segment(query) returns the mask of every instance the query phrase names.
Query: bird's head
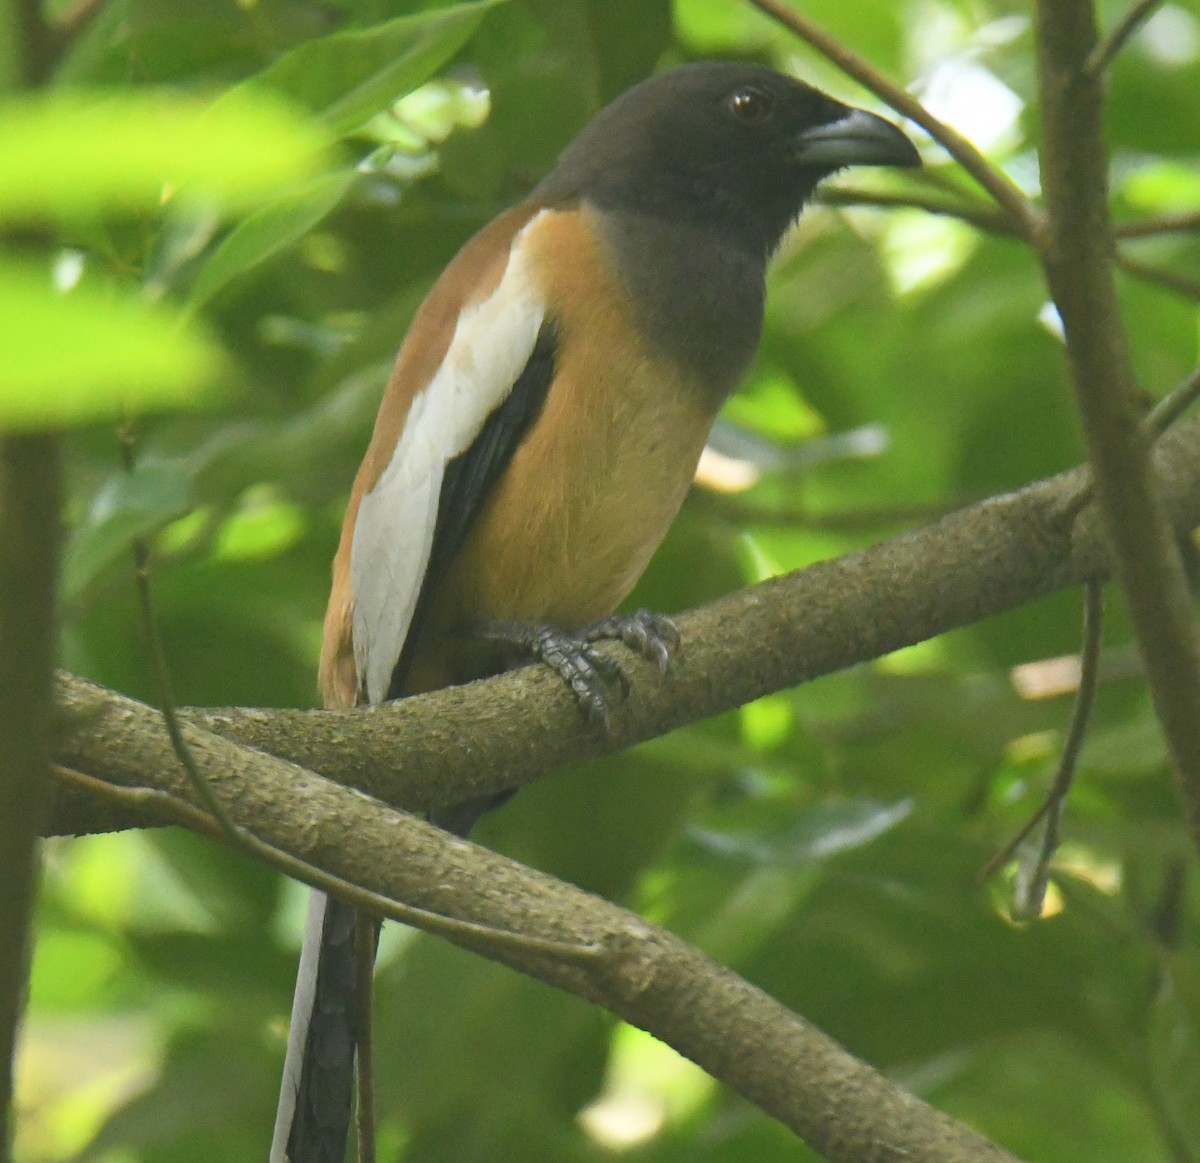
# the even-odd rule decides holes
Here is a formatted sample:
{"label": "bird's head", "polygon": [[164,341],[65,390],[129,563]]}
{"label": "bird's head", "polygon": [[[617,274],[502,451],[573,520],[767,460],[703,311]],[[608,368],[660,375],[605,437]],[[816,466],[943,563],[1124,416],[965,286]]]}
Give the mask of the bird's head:
{"label": "bird's head", "polygon": [[557,166],[534,194],[549,201],[581,196],[603,208],[681,216],[732,228],[771,251],[823,178],[844,167],[862,165],[919,166],[918,153],[905,135],[887,120],[839,102],[801,82],[759,65],[712,61],[681,66],[633,86],[598,113],[561,156]]}

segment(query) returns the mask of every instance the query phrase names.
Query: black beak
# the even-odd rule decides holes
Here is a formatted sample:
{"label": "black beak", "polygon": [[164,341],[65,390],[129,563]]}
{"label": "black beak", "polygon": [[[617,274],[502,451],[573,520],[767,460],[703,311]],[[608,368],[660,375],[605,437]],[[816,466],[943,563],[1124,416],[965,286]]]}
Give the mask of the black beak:
{"label": "black beak", "polygon": [[803,131],[794,141],[793,160],[804,166],[830,171],[850,166],[882,166],[915,167],[921,164],[917,151],[910,140],[891,122],[863,110],[851,108],[840,119]]}

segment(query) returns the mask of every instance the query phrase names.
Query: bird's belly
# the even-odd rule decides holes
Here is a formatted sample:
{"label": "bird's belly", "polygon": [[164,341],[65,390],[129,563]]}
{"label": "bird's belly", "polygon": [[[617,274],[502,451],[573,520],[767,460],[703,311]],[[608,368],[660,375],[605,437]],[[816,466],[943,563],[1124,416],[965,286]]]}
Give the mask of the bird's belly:
{"label": "bird's belly", "polygon": [[440,585],[419,638],[405,687],[410,694],[502,670],[505,661],[478,634],[479,626],[494,618],[577,629],[612,613],[636,583],[683,503],[717,407],[680,382],[672,366],[639,359],[587,379],[587,401],[581,404],[569,375],[557,375],[542,414],[522,443]]}
{"label": "bird's belly", "polygon": [[545,285],[547,315],[559,325],[554,373],[542,411],[522,439],[433,596],[427,618],[420,627],[406,689],[416,691],[476,677],[504,666],[478,634],[479,624],[495,618],[577,629],[613,612],[636,583],[681,506],[712,423],[729,386],[693,382],[668,356],[652,349],[630,309],[625,288],[598,243],[590,210],[579,211],[585,230],[567,213],[546,215],[530,240],[531,266]]}
{"label": "bird's belly", "polygon": [[635,585],[677,513],[689,487],[713,417],[703,400],[678,382],[673,368],[643,361],[590,381],[588,407],[571,402],[571,384],[556,381],[541,420],[518,450],[500,488],[483,513],[462,557],[464,612],[574,628],[611,613]]}

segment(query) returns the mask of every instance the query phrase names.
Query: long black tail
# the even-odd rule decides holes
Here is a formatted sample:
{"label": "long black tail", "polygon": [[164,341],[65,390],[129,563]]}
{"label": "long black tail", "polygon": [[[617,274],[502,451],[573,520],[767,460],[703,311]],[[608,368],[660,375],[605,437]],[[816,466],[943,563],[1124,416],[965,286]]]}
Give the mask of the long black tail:
{"label": "long black tail", "polygon": [[[280,1096],[269,1163],[343,1163],[350,1128],[356,1037],[355,1025],[359,1011],[355,931],[359,915],[353,907],[314,889],[311,895],[293,1004]],[[430,821],[464,839],[482,815],[502,804],[515,793],[510,791],[476,799],[430,813]],[[374,921],[376,939],[380,922]]]}
{"label": "long black tail", "polygon": [[317,890],[312,891],[295,993],[279,1104],[269,1163],[344,1163],[350,1123],[354,1067],[356,1015],[358,1011],[355,943],[356,909]]}

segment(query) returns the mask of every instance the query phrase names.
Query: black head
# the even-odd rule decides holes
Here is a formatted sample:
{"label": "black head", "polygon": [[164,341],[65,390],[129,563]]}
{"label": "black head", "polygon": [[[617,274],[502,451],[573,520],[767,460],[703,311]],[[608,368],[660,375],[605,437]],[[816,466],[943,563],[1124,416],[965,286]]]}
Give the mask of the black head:
{"label": "black head", "polygon": [[549,204],[583,197],[602,208],[683,218],[721,231],[735,241],[765,254],[773,249],[823,177],[849,165],[919,165],[918,155],[909,140],[890,122],[842,104],[807,85],[763,67],[731,62],[702,62],[679,67],[635,85],[599,112],[561,156],[555,169],[534,192],[534,198]]}

